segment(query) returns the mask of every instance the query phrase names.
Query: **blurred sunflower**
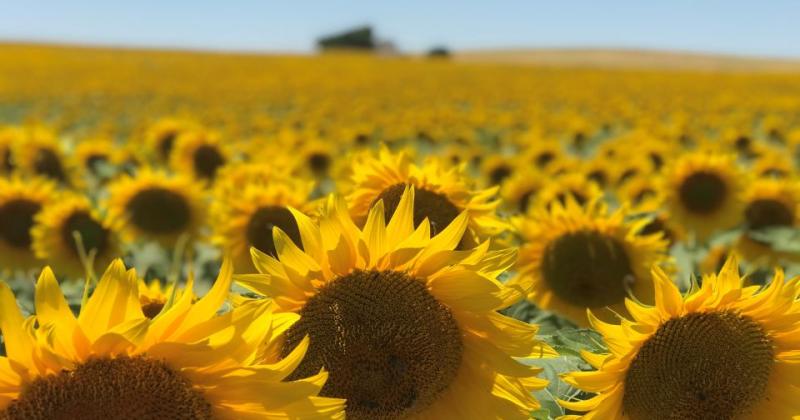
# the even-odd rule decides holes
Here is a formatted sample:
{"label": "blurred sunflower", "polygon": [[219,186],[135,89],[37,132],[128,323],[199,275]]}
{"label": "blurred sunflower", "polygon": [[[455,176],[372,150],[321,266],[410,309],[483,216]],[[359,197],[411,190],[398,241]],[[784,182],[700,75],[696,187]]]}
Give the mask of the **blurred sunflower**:
{"label": "blurred sunflower", "polygon": [[[249,305],[221,315],[216,312],[223,305],[231,283],[231,263],[225,263],[210,292],[194,304],[191,293],[185,293],[155,319],[145,318],[139,302],[136,273],[117,260],[107,270],[77,317],[72,314],[51,270],[45,268],[36,284],[35,304],[36,316],[24,319],[8,286],[0,281],[0,328],[5,339],[6,357],[0,357],[0,419],[97,418],[227,418],[231,419],[277,417],[290,418],[342,418],[343,401],[315,397],[327,378],[324,372],[300,381],[281,382],[301,361],[308,344],[306,339],[282,363],[266,364],[255,361],[255,350],[262,340],[273,341],[276,337],[270,333],[273,317],[265,306]],[[193,289],[190,279],[187,290]]]}
{"label": "blurred sunflower", "polygon": [[495,154],[491,154],[484,157],[481,162],[481,171],[483,174],[489,185],[494,186],[502,185],[506,179],[513,175],[515,170],[515,166],[511,159]]}
{"label": "blurred sunflower", "polygon": [[119,159],[121,157],[116,145],[110,140],[105,138],[89,138],[78,143],[73,154],[73,158],[77,166],[90,173],[96,176],[108,176],[111,174],[103,174],[105,167],[109,167],[121,163]]}
{"label": "blurred sunflower", "polygon": [[523,156],[521,161],[528,162],[535,168],[541,171],[547,171],[550,165],[562,159],[564,154],[561,144],[557,141],[551,140],[537,139],[536,141],[524,144],[522,152]]}
{"label": "blurred sunflower", "polygon": [[70,169],[59,144],[55,136],[51,131],[41,127],[30,127],[25,132],[25,140],[17,143],[13,155],[17,166],[24,173],[36,176],[41,176],[65,185],[73,185]]}
{"label": "blurred sunflower", "polygon": [[676,223],[695,233],[702,241],[715,231],[731,228],[742,221],[742,196],[747,185],[746,175],[740,171],[732,155],[697,152],[683,155],[668,167],[660,189],[665,195],[666,205]]}
{"label": "blurred sunflower", "polygon": [[[627,212],[622,208],[610,214],[602,201],[595,199],[582,206],[569,197],[564,205],[558,202],[535,208],[527,216],[514,220],[523,241],[517,266],[518,278],[533,283],[533,288],[528,298],[541,308],[554,311],[579,325],[587,325],[586,309],[599,311],[609,306],[616,313],[625,313],[624,299],[631,293],[638,299],[652,303],[653,292],[649,269],[653,264],[666,262],[667,242],[660,234],[643,235],[639,233],[648,220],[625,221]],[[603,311],[603,316],[611,316],[609,311]]]}
{"label": "blurred sunflower", "polygon": [[197,180],[213,181],[219,169],[230,161],[230,153],[220,140],[220,134],[197,130],[191,130],[183,133],[176,139],[170,155],[170,163],[172,168],[179,173],[192,174]]}
{"label": "blurred sunflower", "polygon": [[40,262],[36,257],[31,245],[33,241],[31,234],[31,230],[34,225],[35,217],[41,210],[50,204],[55,191],[54,185],[48,180],[37,178],[23,180],[16,177],[11,179],[0,178],[0,265],[5,269],[27,269],[37,267]]}
{"label": "blurred sunflower", "polygon": [[370,155],[354,162],[351,179],[351,191],[347,198],[354,218],[360,222],[364,221],[372,206],[379,200],[384,200],[385,222],[389,220],[394,212],[407,185],[415,186],[414,223],[418,227],[426,217],[430,221],[432,235],[442,231],[464,210],[468,211],[469,229],[461,246],[469,247],[483,239],[502,232],[508,229],[509,225],[495,214],[501,200],[494,199],[498,189],[497,187],[481,190],[474,190],[463,165],[457,166],[449,166],[436,159],[430,159],[420,166],[414,163],[405,151],[394,154],[384,147],[377,157]]}
{"label": "blurred sunflower", "polygon": [[24,140],[24,131],[18,127],[0,127],[0,174],[9,174],[13,172],[16,167],[15,160],[13,155],[14,149],[16,144]]}
{"label": "blurred sunflower", "polygon": [[653,274],[656,286],[655,306],[646,306],[631,300],[625,301],[632,319],[623,319],[621,325],[608,324],[589,315],[594,328],[602,334],[611,352],[607,355],[582,352],[584,359],[597,370],[569,373],[562,378],[577,389],[598,394],[584,401],[560,401],[566,409],[586,413],[585,418],[612,419],[774,419],[793,419],[800,411],[800,389],[798,355],[800,351],[800,306],[796,302],[800,289],[797,278],[786,282],[781,271],[776,272],[772,282],[764,288],[743,286],[735,258],[730,258],[718,275],[704,275],[702,284],[683,296],[663,271],[655,267]]}
{"label": "blurred sunflower", "polygon": [[698,268],[700,274],[703,275],[719,272],[725,264],[728,259],[733,255],[734,251],[733,247],[727,244],[719,244],[709,248],[699,263]]}
{"label": "blurred sunflower", "polygon": [[162,162],[169,162],[171,154],[177,139],[182,133],[192,130],[197,129],[197,124],[184,120],[172,118],[165,118],[158,121],[147,129],[145,133],[145,143],[156,158]]}
{"label": "blurred sunflower", "polygon": [[125,175],[109,186],[109,198],[106,207],[108,211],[108,219],[112,224],[113,230],[120,233],[127,242],[142,238],[151,238],[168,245],[174,243],[181,235],[196,236],[206,220],[206,205],[201,187],[186,176],[178,175],[169,176],[161,172],[146,169],[139,172],[134,176]]}
{"label": "blurred sunflower", "polygon": [[216,196],[211,208],[213,234],[212,241],[221,247],[225,253],[233,257],[237,272],[255,272],[250,255],[250,248],[254,247],[265,254],[276,255],[276,249],[273,240],[273,230],[276,226],[289,236],[296,245],[302,248],[299,228],[289,208],[306,210],[309,196],[313,186],[311,182],[292,181],[288,180],[281,182],[275,179],[271,182],[262,184],[249,184],[238,190],[235,199],[226,199],[226,195]]}
{"label": "blurred sunflower", "polygon": [[583,205],[603,195],[601,189],[591,180],[579,173],[570,173],[550,180],[540,191],[536,199],[536,205],[550,205],[554,203],[565,205],[568,199],[571,198],[579,205]]}
{"label": "blurred sunflower", "polygon": [[329,197],[318,225],[299,212],[293,211],[300,229],[303,251],[282,230],[274,229],[277,259],[254,250],[254,263],[262,275],[243,275],[237,281],[252,291],[272,298],[277,310],[299,314],[299,320],[286,331],[280,354],[287,355],[308,336],[312,342],[306,357],[289,378],[303,378],[324,369],[331,374],[320,395],[347,398],[347,418],[484,418],[527,419],[538,403],[529,392],[544,387],[547,381],[535,377],[540,369],[520,363],[514,359],[554,355],[553,350],[535,339],[536,327],[501,315],[497,311],[523,298],[527,288],[515,283],[503,285],[495,278],[515,261],[513,250],[488,251],[488,241],[470,251],[454,251],[469,223],[466,211],[459,214],[447,227],[432,237],[427,219],[414,228],[414,187],[405,187],[396,211],[386,225],[382,199],[371,209],[363,231],[352,221],[344,201]]}
{"label": "blurred sunflower", "polygon": [[[108,224],[91,205],[86,197],[73,194],[63,194],[54,199],[52,203],[41,210],[35,217],[35,223],[31,231],[33,249],[37,258],[48,263],[57,274],[79,277],[85,274],[81,253],[86,252],[84,256],[93,255],[94,269],[100,269],[107,266],[113,259],[122,256],[117,237]],[[78,246],[74,233],[80,234],[82,250]]]}
{"label": "blurred sunflower", "polygon": [[793,176],[795,172],[791,155],[787,154],[785,150],[768,149],[757,158],[752,164],[752,173],[757,177],[788,178]]}
{"label": "blurred sunflower", "polygon": [[616,177],[616,166],[608,162],[604,159],[598,158],[593,158],[593,159],[582,162],[580,172],[589,180],[595,183],[602,189],[608,188]]}
{"label": "blurred sunflower", "polygon": [[501,191],[504,202],[511,212],[524,213],[535,203],[538,192],[543,189],[546,184],[548,177],[537,170],[529,169],[524,169],[518,171],[507,180],[503,185]]}
{"label": "blurred sunflower", "polygon": [[797,226],[800,221],[800,186],[796,179],[789,180],[781,179],[760,179],[753,182],[746,193],[744,199],[744,209],[745,231],[740,237],[736,244],[736,251],[749,262],[756,263],[761,263],[772,266],[781,261],[792,260],[800,260],[800,254],[773,250],[768,243],[754,237],[751,233],[756,232],[761,232],[765,229],[775,227],[790,227]]}

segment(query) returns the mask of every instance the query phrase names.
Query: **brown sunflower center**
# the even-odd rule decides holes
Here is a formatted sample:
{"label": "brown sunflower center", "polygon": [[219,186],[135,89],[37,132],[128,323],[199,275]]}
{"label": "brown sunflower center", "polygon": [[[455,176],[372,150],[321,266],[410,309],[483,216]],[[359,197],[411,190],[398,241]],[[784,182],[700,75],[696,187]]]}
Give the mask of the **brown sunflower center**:
{"label": "brown sunflower center", "polygon": [[550,151],[546,151],[539,154],[535,159],[535,164],[538,168],[542,169],[552,162],[556,157],[554,153]]}
{"label": "brown sunflower center", "polygon": [[566,191],[562,191],[557,193],[554,198],[563,206],[566,206],[567,201],[568,197],[572,197],[577,204],[581,206],[585,204],[587,200],[586,196],[582,193],[576,190],[570,190]]}
{"label": "brown sunflower center", "polygon": [[163,133],[158,141],[158,150],[163,160],[164,159],[168,159],[170,155],[174,145],[176,139],[179,134],[175,131],[170,131]]}
{"label": "brown sunflower center", "polygon": [[632,419],[730,419],[739,418],[753,408],[764,396],[773,362],[774,352],[771,341],[761,326],[750,318],[731,311],[694,313],[667,321],[645,342],[632,362],[626,375],[623,402],[624,412]]}
{"label": "brown sunflower center", "polygon": [[587,178],[592,181],[596,183],[599,187],[605,187],[608,182],[608,176],[604,170],[600,169],[596,169],[591,171],[587,174]]}
{"label": "brown sunflower center", "polygon": [[580,231],[563,235],[548,245],[544,252],[541,269],[545,281],[558,297],[575,305],[593,308],[602,307],[621,302],[626,295],[626,285],[633,283],[635,279],[626,250],[618,240],[597,232],[587,231]]}
{"label": "brown sunflower center", "polygon": [[66,181],[66,175],[61,161],[56,152],[48,148],[42,148],[38,150],[34,159],[34,171],[38,174],[62,182]]}
{"label": "brown sunflower center", "polygon": [[[419,226],[426,217],[430,221],[431,233],[432,236],[442,231],[459,215],[460,211],[444,194],[433,192],[423,188],[415,189],[414,209],[414,213],[413,217],[415,226]],[[382,191],[372,204],[373,205],[383,199],[385,220],[387,224],[395,212],[405,190],[407,184],[401,183],[392,186]]]}
{"label": "brown sunflower center", "polygon": [[518,209],[520,213],[526,213],[530,205],[532,200],[536,193],[534,190],[530,190],[523,193],[520,197],[518,203]]}
{"label": "brown sunflower center", "polygon": [[150,301],[141,305],[142,313],[143,311],[144,316],[150,319],[154,319],[162,310],[166,302],[162,301]]}
{"label": "brown sunflower center", "polygon": [[331,163],[331,159],[329,155],[325,153],[321,152],[311,153],[308,157],[308,162],[309,166],[314,173],[319,174],[323,174],[327,173],[330,167]]}
{"label": "brown sunflower center", "polygon": [[84,249],[88,253],[94,249],[100,255],[106,248],[109,237],[109,231],[90,214],[84,211],[78,211],[69,216],[63,224],[61,233],[62,239],[69,247],[77,258],[80,254],[74,236],[74,232],[79,232]]}
{"label": "brown sunflower center", "polygon": [[14,170],[16,165],[15,165],[12,152],[10,149],[6,149],[3,154],[2,161],[2,166],[5,171],[10,172]]}
{"label": "brown sunflower center", "polygon": [[188,381],[164,362],[138,356],[134,357],[100,358],[90,359],[71,370],[63,370],[58,373],[38,378],[25,388],[16,400],[12,401],[5,410],[0,411],[0,420],[86,419],[212,419],[212,406]]}
{"label": "brown sunflower center", "polygon": [[302,243],[299,228],[293,215],[287,208],[279,206],[266,206],[258,209],[251,217],[247,225],[246,234],[248,241],[252,246],[265,253],[274,256],[277,254],[273,238],[273,228],[277,227],[287,234],[298,247],[302,248]]}
{"label": "brown sunflower center", "polygon": [[314,375],[324,367],[330,375],[320,395],[347,399],[347,417],[354,419],[385,419],[404,418],[419,412],[432,403],[453,381],[461,364],[463,346],[460,330],[450,310],[435,299],[422,282],[403,273],[390,271],[356,271],[331,283],[307,301],[301,312],[301,319],[287,331],[282,354],[287,355],[307,334],[310,338],[310,347],[302,362],[289,378],[296,379]]}
{"label": "brown sunflower center", "polygon": [[9,201],[0,207],[0,237],[13,247],[26,249],[30,247],[32,240],[30,231],[34,223],[34,217],[41,210],[41,205],[34,201],[20,198]]}
{"label": "brown sunflower center", "polygon": [[793,211],[780,201],[773,199],[758,199],[749,203],[745,210],[745,215],[748,228],[756,230],[769,227],[784,226],[792,226],[794,219],[794,215]]}
{"label": "brown sunflower center", "polygon": [[701,171],[688,176],[683,182],[680,187],[679,195],[681,201],[690,212],[705,215],[713,213],[720,209],[726,199],[728,191],[725,183],[721,177],[714,173]]}
{"label": "brown sunflower center", "polygon": [[491,170],[489,174],[490,183],[493,185],[499,185],[507,178],[512,174],[512,170],[508,165],[503,164],[496,167]]}
{"label": "brown sunflower center", "polygon": [[225,164],[225,160],[219,149],[213,145],[203,145],[197,148],[193,156],[193,166],[196,174],[200,177],[213,180],[219,167],[223,166]]}
{"label": "brown sunflower center", "polygon": [[675,235],[673,231],[667,226],[666,221],[662,215],[657,217],[653,218],[650,222],[643,226],[639,232],[639,235],[644,236],[650,235],[658,233],[662,233],[662,237],[667,241],[669,245],[673,244],[675,240]]}
{"label": "brown sunflower center", "polygon": [[86,167],[91,171],[95,173],[99,171],[102,166],[108,164],[108,156],[98,153],[97,154],[93,154],[87,157],[85,161]]}
{"label": "brown sunflower center", "polygon": [[133,224],[145,232],[153,234],[169,234],[181,232],[190,224],[191,212],[189,204],[182,195],[168,189],[159,187],[151,187],[137,192],[126,206],[127,211]]}

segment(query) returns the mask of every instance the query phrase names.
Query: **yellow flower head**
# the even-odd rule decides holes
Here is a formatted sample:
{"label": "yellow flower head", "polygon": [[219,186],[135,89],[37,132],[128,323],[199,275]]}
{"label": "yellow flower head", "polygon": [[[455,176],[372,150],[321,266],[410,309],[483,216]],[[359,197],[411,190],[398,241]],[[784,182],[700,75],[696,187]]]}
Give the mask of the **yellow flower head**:
{"label": "yellow flower head", "polygon": [[655,267],[653,271],[656,286],[655,305],[649,306],[626,299],[631,319],[622,319],[620,324],[608,324],[590,315],[593,327],[603,335],[610,354],[581,353],[585,360],[597,370],[568,373],[563,380],[578,389],[597,395],[584,401],[561,401],[564,408],[585,413],[585,418],[600,419],[721,418],[789,420],[796,417],[800,409],[800,307],[797,302],[800,286],[798,279],[784,280],[783,273],[778,270],[768,287],[743,286],[736,259],[730,258],[719,273],[703,276],[702,285],[683,295],[663,271]]}
{"label": "yellow flower head", "polygon": [[528,418],[530,411],[539,405],[529,392],[543,387],[547,382],[536,377],[540,369],[520,363],[515,359],[553,354],[552,349],[535,340],[536,327],[504,316],[496,312],[523,298],[528,288],[518,283],[502,284],[495,278],[515,260],[515,252],[509,249],[489,251],[488,241],[469,251],[454,251],[470,221],[467,212],[460,213],[447,227],[431,237],[431,224],[427,219],[414,227],[414,187],[406,187],[393,216],[386,223],[382,199],[370,211],[363,230],[352,221],[344,201],[330,196],[318,223],[293,210],[302,238],[302,251],[281,229],[274,229],[277,258],[253,250],[254,265],[262,274],[239,276],[239,283],[258,294],[270,297],[279,312],[296,313],[300,320],[285,332],[285,342],[266,353],[286,355],[308,335],[312,340],[309,352],[290,378],[303,378],[325,368],[331,375],[320,395],[346,398],[348,418],[446,418],[455,414],[467,418]]}
{"label": "yellow flower head", "polygon": [[[308,345],[307,339],[282,361],[269,364],[256,361],[256,347],[264,341],[271,342],[278,337],[272,331],[287,321],[272,314],[266,305],[247,305],[221,315],[217,313],[224,302],[231,284],[232,266],[226,262],[212,288],[206,296],[193,303],[191,293],[184,293],[152,320],[143,314],[139,299],[136,273],[117,260],[107,270],[77,316],[73,315],[50,268],[44,269],[36,285],[35,316],[23,318],[8,286],[0,282],[0,325],[5,341],[6,357],[0,357],[0,418],[216,418],[229,419],[283,417],[306,418],[341,418],[343,401],[316,397],[328,376],[323,372],[299,381],[283,381],[300,362]],[[185,290],[193,290],[191,277]]]}

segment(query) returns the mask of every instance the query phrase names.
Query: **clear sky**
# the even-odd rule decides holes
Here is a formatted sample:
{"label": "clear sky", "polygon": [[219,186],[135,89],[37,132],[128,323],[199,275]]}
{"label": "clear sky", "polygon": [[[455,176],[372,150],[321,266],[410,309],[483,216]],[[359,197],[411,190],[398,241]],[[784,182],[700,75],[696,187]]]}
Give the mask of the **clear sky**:
{"label": "clear sky", "polygon": [[371,23],[382,38],[391,39],[404,51],[421,51],[435,44],[443,44],[455,49],[507,47],[606,47],[651,48],[766,56],[800,57],[800,1],[684,0],[619,0],[512,1],[494,0],[431,1],[409,0],[392,2],[344,0],[313,1],[219,0],[106,1],[96,0],[0,0],[0,40],[23,40],[141,46],[270,51],[310,51],[318,35],[360,24]]}

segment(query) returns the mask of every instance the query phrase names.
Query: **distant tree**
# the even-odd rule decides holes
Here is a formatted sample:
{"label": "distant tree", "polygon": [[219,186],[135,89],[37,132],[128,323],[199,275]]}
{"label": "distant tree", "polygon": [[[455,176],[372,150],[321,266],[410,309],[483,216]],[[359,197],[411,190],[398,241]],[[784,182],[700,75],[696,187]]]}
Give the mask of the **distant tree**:
{"label": "distant tree", "polygon": [[317,44],[318,48],[323,50],[334,49],[353,49],[374,50],[376,46],[376,42],[373,33],[373,29],[369,26],[363,26],[327,36],[318,39]]}
{"label": "distant tree", "polygon": [[430,57],[443,58],[447,58],[451,55],[450,51],[447,47],[443,46],[436,46],[427,51],[427,56]]}

